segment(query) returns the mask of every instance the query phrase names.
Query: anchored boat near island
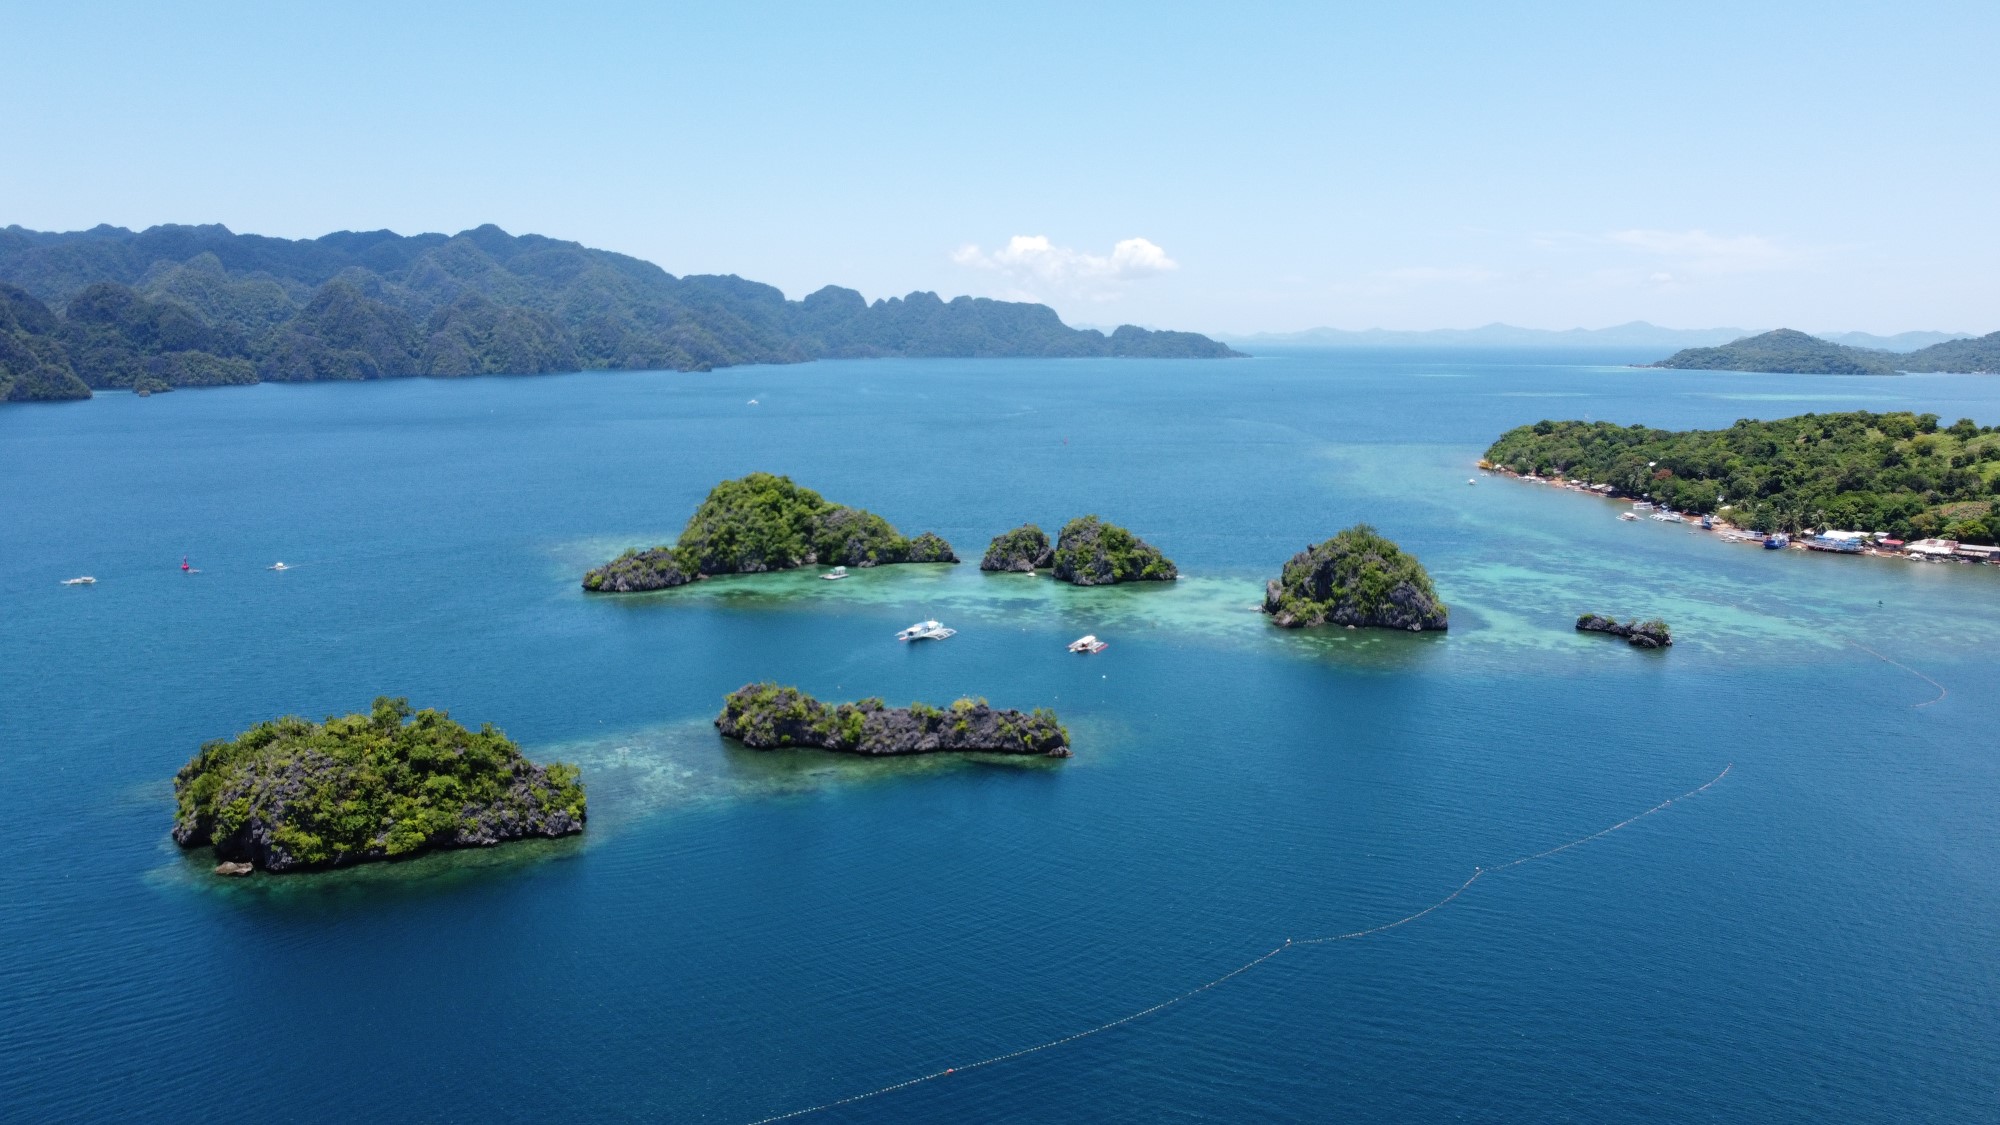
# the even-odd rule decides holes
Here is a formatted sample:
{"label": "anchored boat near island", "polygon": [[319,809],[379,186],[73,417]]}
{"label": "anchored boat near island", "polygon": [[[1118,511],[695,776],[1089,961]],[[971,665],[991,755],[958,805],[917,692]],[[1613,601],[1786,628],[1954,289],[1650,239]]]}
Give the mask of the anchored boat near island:
{"label": "anchored boat near island", "polygon": [[955,635],[956,630],[944,626],[936,620],[928,620],[912,625],[899,632],[896,636],[896,641],[903,642],[919,640],[942,640]]}

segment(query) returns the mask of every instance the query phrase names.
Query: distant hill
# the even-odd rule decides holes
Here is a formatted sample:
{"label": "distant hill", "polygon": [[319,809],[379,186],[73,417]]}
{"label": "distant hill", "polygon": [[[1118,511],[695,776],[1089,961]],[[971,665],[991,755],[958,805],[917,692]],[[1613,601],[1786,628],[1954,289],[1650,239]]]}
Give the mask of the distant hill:
{"label": "distant hill", "polygon": [[1956,339],[1924,347],[1904,354],[1845,346],[1790,329],[1780,329],[1732,341],[1724,346],[1685,349],[1651,366],[1666,368],[1780,373],[1881,375],[1902,372],[2000,372],[2000,331],[1977,339]]}
{"label": "distant hill", "polygon": [[1360,331],[1320,328],[1291,333],[1223,336],[1228,342],[1255,345],[1350,347],[1616,347],[1683,348],[1724,343],[1747,334],[1739,328],[1689,329],[1664,328],[1642,321],[1601,329],[1545,330],[1495,323],[1472,329],[1445,329],[1406,331],[1371,329]]}
{"label": "distant hill", "polygon": [[1048,306],[963,297],[947,302],[927,291],[870,303],[853,290],[829,286],[794,302],[776,288],[729,275],[676,277],[640,259],[534,235],[514,236],[490,224],[455,235],[343,232],[297,241],[233,233],[225,227],[168,225],[137,232],[106,225],[70,234],[0,229],[0,382],[0,399],[87,397],[90,387],[148,390],[266,381],[352,380],[415,375],[530,374],[587,369],[705,369],[740,364],[870,357],[1080,357],[1223,358],[1239,354],[1203,335],[1121,327],[1110,333],[1068,328]]}
{"label": "distant hill", "polygon": [[[1410,331],[1375,329],[1360,331],[1319,328],[1299,332],[1217,336],[1227,342],[1252,346],[1393,347],[1523,347],[1560,348],[1565,347],[1682,349],[1722,345],[1754,334],[1741,328],[1673,329],[1636,321],[1601,329],[1543,330],[1496,323],[1473,329],[1445,329]],[[1820,333],[1820,337],[1834,343],[1865,349],[1905,352],[1966,336],[1962,333],[1911,331],[1885,337],[1863,332]]]}

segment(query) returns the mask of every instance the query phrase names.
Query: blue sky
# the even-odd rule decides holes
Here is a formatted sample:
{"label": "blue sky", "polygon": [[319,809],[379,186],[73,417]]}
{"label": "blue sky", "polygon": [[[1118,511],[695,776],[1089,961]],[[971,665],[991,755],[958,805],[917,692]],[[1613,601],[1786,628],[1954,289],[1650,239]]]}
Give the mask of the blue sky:
{"label": "blue sky", "polygon": [[776,284],[795,297],[832,282],[878,297],[920,289],[1046,300],[1072,320],[1240,332],[1311,327],[1598,326],[1641,318],[1668,325],[1874,330],[2000,328],[2000,83],[1994,80],[2000,4],[1680,4],[1061,5],[603,4],[579,15],[551,5],[4,5],[0,98],[9,122],[0,169],[0,223],[43,229],[220,221],[235,230],[306,238],[336,229],[457,230],[487,222],[620,250],[680,272],[731,272]]}

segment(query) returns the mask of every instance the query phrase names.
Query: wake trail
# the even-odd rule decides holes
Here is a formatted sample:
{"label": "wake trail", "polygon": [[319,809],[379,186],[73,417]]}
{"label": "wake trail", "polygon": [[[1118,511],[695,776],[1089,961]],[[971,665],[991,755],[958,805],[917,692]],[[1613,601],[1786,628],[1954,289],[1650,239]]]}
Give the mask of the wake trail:
{"label": "wake trail", "polygon": [[1120,1027],[1175,1006],[1222,985],[1293,948],[1361,939],[1406,926],[1451,904],[1483,877],[1551,857],[1607,836],[1666,809],[1678,801],[1697,796],[1722,781],[1734,767],[1731,762],[1709,781],[1605,828],[1530,855],[1523,856],[1489,868],[1475,867],[1471,876],[1445,896],[1410,914],[1366,929],[1301,939],[1287,938],[1283,943],[1219,976],[1155,1004],[1083,1030],[1001,1054],[953,1066],[838,1099],[755,1120],[748,1125],[768,1125],[866,1101],[943,1078],[1037,1054]]}

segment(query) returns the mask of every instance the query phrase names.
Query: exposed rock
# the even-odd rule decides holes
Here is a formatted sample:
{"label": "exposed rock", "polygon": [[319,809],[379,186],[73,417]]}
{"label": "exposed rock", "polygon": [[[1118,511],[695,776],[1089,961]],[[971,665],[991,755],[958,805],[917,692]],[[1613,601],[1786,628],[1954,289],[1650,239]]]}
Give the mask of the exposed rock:
{"label": "exposed rock", "polygon": [[948,563],[955,564],[960,562],[949,543],[941,537],[931,532],[924,532],[909,540],[906,557],[898,561],[910,563]]}
{"label": "exposed rock", "polygon": [[1107,585],[1132,581],[1171,581],[1178,578],[1177,567],[1159,551],[1123,528],[1090,515],[1072,520],[1061,530],[1053,556],[1053,578],[1081,586]]}
{"label": "exposed rock", "polygon": [[254,864],[247,862],[224,861],[214,866],[213,873],[217,875],[234,877],[247,876],[255,870]]}
{"label": "exposed rock", "polygon": [[995,537],[991,542],[980,564],[980,570],[987,571],[1031,573],[1054,565],[1054,550],[1046,534],[1036,524],[1028,523]]}
{"label": "exposed rock", "polygon": [[691,574],[682,568],[673,547],[656,547],[642,551],[631,550],[608,563],[587,572],[583,580],[585,590],[612,593],[639,592],[681,586],[699,578],[700,574]]}
{"label": "exposed rock", "polygon": [[1613,618],[1586,612],[1576,621],[1577,631],[1597,632],[1625,638],[1632,646],[1649,649],[1668,647],[1673,643],[1668,625],[1662,619],[1620,623]]}
{"label": "exposed rock", "polygon": [[942,752],[979,752],[1059,757],[1071,757],[1067,732],[1051,712],[992,709],[984,700],[960,699],[945,710],[914,703],[910,708],[887,708],[879,698],[829,706],[796,689],[767,682],[747,685],[726,697],[724,709],[714,722],[720,732],[752,748],[809,747],[867,755],[903,755]]}
{"label": "exposed rock", "polygon": [[1280,578],[1268,583],[1263,609],[1279,627],[1302,627],[1329,624],[1400,629],[1416,632],[1448,629],[1448,608],[1437,598],[1429,576],[1419,562],[1365,524],[1345,529],[1334,537],[1297,554],[1285,564]]}

